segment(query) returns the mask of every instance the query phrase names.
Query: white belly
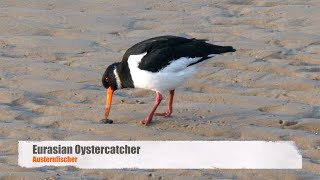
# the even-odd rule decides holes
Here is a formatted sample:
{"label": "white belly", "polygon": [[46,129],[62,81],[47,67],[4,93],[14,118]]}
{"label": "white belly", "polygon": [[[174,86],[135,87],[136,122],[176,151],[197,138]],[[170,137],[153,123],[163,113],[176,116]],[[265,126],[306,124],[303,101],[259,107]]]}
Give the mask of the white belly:
{"label": "white belly", "polygon": [[138,55],[131,55],[128,60],[131,75],[135,88],[140,88],[152,90],[159,92],[163,92],[168,90],[172,90],[176,88],[185,82],[189,78],[196,73],[199,67],[199,64],[197,64],[187,67],[188,65],[197,61],[202,58],[181,58],[176,60],[166,67],[158,72],[151,72],[144,70],[139,69],[138,66],[141,60],[146,53]]}

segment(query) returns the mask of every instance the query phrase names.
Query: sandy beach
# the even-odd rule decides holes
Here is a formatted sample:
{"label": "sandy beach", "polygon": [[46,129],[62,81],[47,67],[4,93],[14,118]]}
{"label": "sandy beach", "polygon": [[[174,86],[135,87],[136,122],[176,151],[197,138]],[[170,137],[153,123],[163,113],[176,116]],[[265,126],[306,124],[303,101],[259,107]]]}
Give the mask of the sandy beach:
{"label": "sandy beach", "polygon": [[[159,1],[153,0],[147,1],[113,0],[109,1],[89,0],[75,1],[49,0],[20,1],[16,0],[0,0],[0,179],[162,179],[320,179],[320,7],[320,0],[293,0],[273,1],[243,0]],[[47,167],[31,169],[18,167],[18,153],[17,149],[19,140],[37,141],[52,140],[238,140],[294,141],[302,154],[303,160],[303,169],[297,170],[127,170],[88,170],[71,167]],[[140,89],[126,89],[115,92],[110,117],[115,124],[100,124],[99,120],[103,118],[105,99],[105,90],[101,84],[101,77],[106,67],[114,62],[120,61],[125,51],[134,44],[146,39],[161,35],[175,35],[184,37],[206,39],[213,44],[233,46],[238,51],[216,57],[208,61],[199,73],[176,90],[172,118],[155,117],[152,124],[147,127],[140,125],[140,121],[146,116],[154,102],[155,92]],[[168,99],[167,93],[158,111],[166,111]]]}

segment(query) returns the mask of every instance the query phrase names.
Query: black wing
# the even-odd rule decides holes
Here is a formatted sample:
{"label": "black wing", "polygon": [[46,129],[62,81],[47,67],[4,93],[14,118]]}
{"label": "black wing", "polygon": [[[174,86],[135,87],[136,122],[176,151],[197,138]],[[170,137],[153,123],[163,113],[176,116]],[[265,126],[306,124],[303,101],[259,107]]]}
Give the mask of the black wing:
{"label": "black wing", "polygon": [[160,37],[156,37],[145,40],[134,45],[126,51],[123,57],[122,61],[127,61],[129,56],[132,55],[136,55],[148,52],[152,49],[159,48],[160,46],[164,47],[169,44],[172,46],[176,44],[184,43],[190,41],[190,40],[185,38],[173,36],[158,36]]}
{"label": "black wing", "polygon": [[208,55],[213,54],[218,54],[236,51],[230,46],[219,46],[207,43],[203,40],[193,39],[187,39],[182,37],[170,36],[160,36],[143,41],[135,45],[128,49],[123,58],[123,61],[127,61],[130,55],[134,55],[141,54],[147,52],[146,56],[143,57],[139,65],[139,69],[155,72],[159,71],[168,65],[174,60],[184,57],[194,58],[195,57],[203,57],[195,63],[189,65],[189,66],[200,62],[210,58]]}

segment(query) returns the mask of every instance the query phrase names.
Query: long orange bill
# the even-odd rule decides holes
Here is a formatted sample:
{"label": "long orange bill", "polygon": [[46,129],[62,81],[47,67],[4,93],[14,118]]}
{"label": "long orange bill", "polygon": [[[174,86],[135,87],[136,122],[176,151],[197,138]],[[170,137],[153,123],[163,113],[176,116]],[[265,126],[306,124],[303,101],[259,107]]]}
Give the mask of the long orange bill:
{"label": "long orange bill", "polygon": [[107,119],[111,108],[112,99],[114,90],[110,87],[107,89],[106,96],[106,100],[105,115],[105,119]]}

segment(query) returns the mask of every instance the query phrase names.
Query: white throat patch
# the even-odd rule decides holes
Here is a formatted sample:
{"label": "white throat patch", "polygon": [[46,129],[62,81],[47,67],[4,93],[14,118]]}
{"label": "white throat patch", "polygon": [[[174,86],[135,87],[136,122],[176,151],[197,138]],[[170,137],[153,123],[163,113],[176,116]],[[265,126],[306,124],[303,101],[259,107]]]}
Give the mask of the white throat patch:
{"label": "white throat patch", "polygon": [[115,67],[114,72],[114,74],[115,76],[118,89],[121,89],[122,87],[120,79],[118,74]]}

